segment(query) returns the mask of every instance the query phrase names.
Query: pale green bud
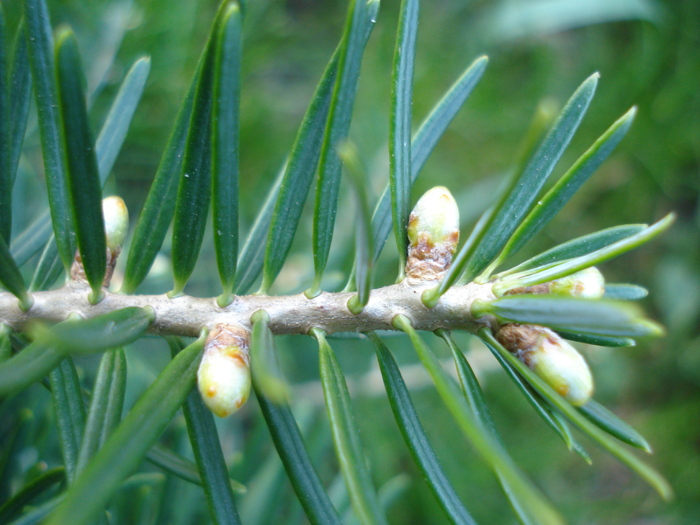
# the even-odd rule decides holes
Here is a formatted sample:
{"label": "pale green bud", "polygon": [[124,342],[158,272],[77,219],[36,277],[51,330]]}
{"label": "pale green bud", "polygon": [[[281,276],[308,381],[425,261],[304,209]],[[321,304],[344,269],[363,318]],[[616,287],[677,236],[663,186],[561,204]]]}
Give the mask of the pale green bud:
{"label": "pale green bud", "polygon": [[434,281],[440,279],[450,267],[459,239],[459,212],[456,202],[447,188],[440,186],[428,190],[417,202],[409,217],[407,232],[409,243],[406,273],[408,280],[413,284],[426,281]]}
{"label": "pale green bud", "polygon": [[107,246],[113,253],[120,251],[126,237],[129,226],[129,219],[127,207],[122,199],[117,196],[110,196],[102,200],[102,206]]}
{"label": "pale green bud", "polygon": [[605,281],[603,275],[596,267],[590,267],[562,278],[539,284],[523,287],[514,287],[507,290],[503,295],[526,294],[552,294],[594,299],[602,297],[605,291]]}
{"label": "pale green bud", "polygon": [[221,324],[215,327],[208,336],[203,355],[198,371],[198,387],[202,398],[207,407],[219,417],[225,417],[237,411],[248,400],[251,385],[249,347],[249,332],[239,327]]}
{"label": "pale green bud", "polygon": [[[106,269],[105,276],[103,280],[103,286],[108,287],[111,281],[116,263],[129,228],[129,219],[127,207],[122,199],[117,196],[111,196],[102,200],[102,210],[104,221],[106,244]],[[80,253],[76,252],[74,261],[70,271],[71,279],[78,282],[87,282]]]}
{"label": "pale green bud", "polygon": [[605,288],[605,281],[603,275],[596,267],[590,267],[565,277],[549,282],[549,293],[586,298],[599,298],[604,294]]}
{"label": "pale green bud", "polygon": [[574,406],[580,406],[589,401],[593,393],[593,380],[589,367],[583,358],[572,346],[551,330],[545,327],[530,325],[506,324],[497,332],[496,337],[506,349],[513,353],[539,377]]}

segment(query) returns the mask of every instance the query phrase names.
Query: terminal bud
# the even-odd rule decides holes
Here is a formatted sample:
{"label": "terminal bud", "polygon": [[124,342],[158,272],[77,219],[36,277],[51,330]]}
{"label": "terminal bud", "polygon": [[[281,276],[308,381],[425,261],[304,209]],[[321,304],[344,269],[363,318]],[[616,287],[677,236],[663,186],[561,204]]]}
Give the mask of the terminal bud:
{"label": "terminal bud", "polygon": [[452,195],[446,187],[438,186],[427,191],[417,202],[409,217],[407,232],[409,242],[407,262],[405,271],[409,284],[434,281],[441,279],[449,268],[459,240],[459,211],[456,203]]}
{"label": "terminal bud", "polygon": [[248,399],[251,385],[249,348],[250,340],[249,332],[240,327],[223,324],[219,324],[211,331],[206,342],[202,359],[198,371],[198,388],[206,406],[219,417],[225,417],[237,411]]}
{"label": "terminal bud", "polygon": [[506,324],[497,332],[496,337],[501,344],[509,351],[514,354],[539,377],[574,406],[580,406],[589,401],[593,393],[593,380],[589,367],[581,355],[568,343],[557,334],[548,328],[532,325]]}

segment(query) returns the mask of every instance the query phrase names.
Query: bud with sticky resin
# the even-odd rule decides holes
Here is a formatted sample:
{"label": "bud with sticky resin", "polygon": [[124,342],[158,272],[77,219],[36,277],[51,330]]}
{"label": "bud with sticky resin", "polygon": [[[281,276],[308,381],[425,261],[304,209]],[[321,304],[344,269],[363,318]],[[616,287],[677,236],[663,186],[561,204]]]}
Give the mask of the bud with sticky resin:
{"label": "bud with sticky resin", "polygon": [[409,243],[406,267],[406,276],[410,284],[440,280],[449,268],[459,240],[459,212],[456,202],[447,188],[439,186],[433,188],[424,194],[417,202],[409,217],[407,232]]}
{"label": "bud with sticky resin", "polygon": [[240,327],[223,324],[215,326],[208,336],[203,355],[198,371],[198,387],[202,398],[209,409],[220,417],[225,417],[237,411],[248,399],[251,385],[249,348],[250,340],[249,332]]}
{"label": "bud with sticky resin", "polygon": [[574,406],[580,406],[589,401],[593,393],[593,380],[589,367],[581,355],[568,343],[557,334],[548,328],[532,325],[505,324],[497,333],[495,338],[509,351],[514,354],[539,377]]}

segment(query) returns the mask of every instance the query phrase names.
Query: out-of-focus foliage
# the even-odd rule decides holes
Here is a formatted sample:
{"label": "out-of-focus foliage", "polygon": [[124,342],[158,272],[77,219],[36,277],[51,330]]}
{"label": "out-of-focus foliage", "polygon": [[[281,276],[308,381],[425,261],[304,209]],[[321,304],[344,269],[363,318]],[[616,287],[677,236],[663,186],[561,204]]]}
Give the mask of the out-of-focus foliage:
{"label": "out-of-focus foliage", "polygon": [[[416,124],[475,55],[488,53],[491,63],[478,88],[441,141],[414,187],[414,197],[437,183],[453,189],[462,213],[462,229],[471,225],[518,154],[518,146],[540,99],[560,107],[582,78],[600,70],[600,90],[560,166],[568,166],[619,115],[635,103],[640,110],[626,139],[552,224],[517,257],[524,258],[568,239],[614,225],[657,220],[673,209],[679,214],[676,225],[656,242],[604,266],[608,281],[650,284],[653,292],[645,304],[668,329],[669,336],[628,349],[591,347],[585,352],[597,379],[598,399],[641,431],[656,451],[650,461],[670,479],[678,499],[667,505],[614,460],[588,446],[596,468],[589,468],[563,447],[505,377],[475,342],[469,361],[477,364],[494,417],[513,456],[574,523],[692,523],[700,512],[700,426],[700,220],[700,59],[700,3],[694,0],[575,1],[571,0],[472,1],[422,0],[412,113]],[[144,52],[152,57],[151,77],[111,180],[132,210],[140,210],[218,4],[215,0],[184,2],[153,0],[148,2],[64,0],[51,6],[54,27],[65,21],[75,28],[88,73],[94,129],[98,127],[127,68]],[[247,229],[286,157],[315,85],[341,33],[346,1],[250,0],[245,11],[241,103],[241,195],[241,224]],[[281,516],[301,516],[301,509],[284,474],[257,406],[251,402],[237,417],[217,422],[232,476],[246,485],[249,492],[239,510],[244,523],[272,523]],[[351,137],[368,165],[374,195],[381,191],[388,177],[387,151],[391,62],[399,2],[385,0],[363,64]],[[425,416],[426,430],[450,478],[479,523],[505,523],[512,519],[494,480],[464,441],[432,389],[412,390],[417,411]],[[45,422],[53,419],[49,392],[38,389],[21,393],[25,413],[0,413],[0,449],[7,474],[0,485],[0,501],[11,491],[4,479],[29,480],[38,450],[25,444],[42,447],[40,457],[60,457],[59,446]],[[325,420],[313,341],[278,338],[281,364],[292,383],[310,383],[295,390],[293,407],[324,482],[336,471]],[[359,382],[363,387],[352,391],[376,486],[390,486],[398,470],[419,478],[393,422],[388,402],[370,382]],[[114,516],[115,523],[149,517],[159,523],[193,523],[207,516],[199,488],[171,476],[137,479],[117,497],[132,501],[134,516]],[[410,493],[389,511],[393,523],[440,523],[444,517],[425,485],[415,482],[402,489]],[[299,291],[312,275],[310,220],[304,222],[290,258],[275,284],[275,292]],[[169,358],[165,343],[160,354],[139,352],[139,343],[126,352],[130,374],[125,404],[129,406]],[[376,366],[372,344],[337,342],[332,344],[348,377],[360,377]],[[15,231],[20,231],[47,202],[26,177],[18,177]],[[187,292],[209,297],[219,292],[216,275],[200,263]],[[171,449],[190,454],[181,417],[160,441]],[[395,250],[386,250],[378,265],[377,283],[396,272]],[[40,161],[38,138],[30,132],[31,141],[19,169],[30,170]],[[401,338],[387,340],[401,365],[416,360]],[[142,288],[143,293],[166,291],[171,279],[165,272],[160,280],[152,274]],[[351,246],[352,230],[343,219],[337,221],[336,244]],[[330,287],[334,269],[349,269],[352,251],[344,258],[331,258],[327,275]],[[20,2],[4,4],[9,26],[16,27]],[[79,360],[86,376],[94,377],[98,360],[86,357]],[[207,235],[202,255],[213,264],[214,249]],[[336,507],[343,513],[343,494],[337,490]],[[240,455],[267,460],[236,462]],[[339,213],[353,214],[353,206],[345,204]]]}

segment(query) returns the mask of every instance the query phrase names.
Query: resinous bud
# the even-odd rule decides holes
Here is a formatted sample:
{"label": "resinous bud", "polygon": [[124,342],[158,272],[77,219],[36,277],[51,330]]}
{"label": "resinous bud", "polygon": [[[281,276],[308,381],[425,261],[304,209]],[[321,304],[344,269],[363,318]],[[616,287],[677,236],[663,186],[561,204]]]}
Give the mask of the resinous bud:
{"label": "resinous bud", "polygon": [[129,219],[127,207],[122,199],[117,196],[110,196],[102,200],[102,207],[107,245],[108,249],[114,253],[120,251],[126,237],[129,226]]}
{"label": "resinous bud", "polygon": [[249,344],[249,332],[240,327],[222,324],[216,326],[210,333],[206,342],[204,352],[198,371],[198,387],[202,398],[207,407],[219,417],[225,417],[237,411],[248,399],[251,386]]}
{"label": "resinous bud", "polygon": [[593,393],[593,380],[589,367],[581,355],[568,343],[557,334],[548,328],[532,325],[505,324],[498,332],[496,336],[500,343],[508,350],[513,353],[538,376],[573,405],[580,406],[589,401]]}
{"label": "resinous bud", "polygon": [[459,211],[453,196],[447,188],[440,186],[428,190],[417,202],[409,217],[407,232],[409,243],[406,270],[406,275],[410,284],[439,280],[450,267],[459,239]]}

